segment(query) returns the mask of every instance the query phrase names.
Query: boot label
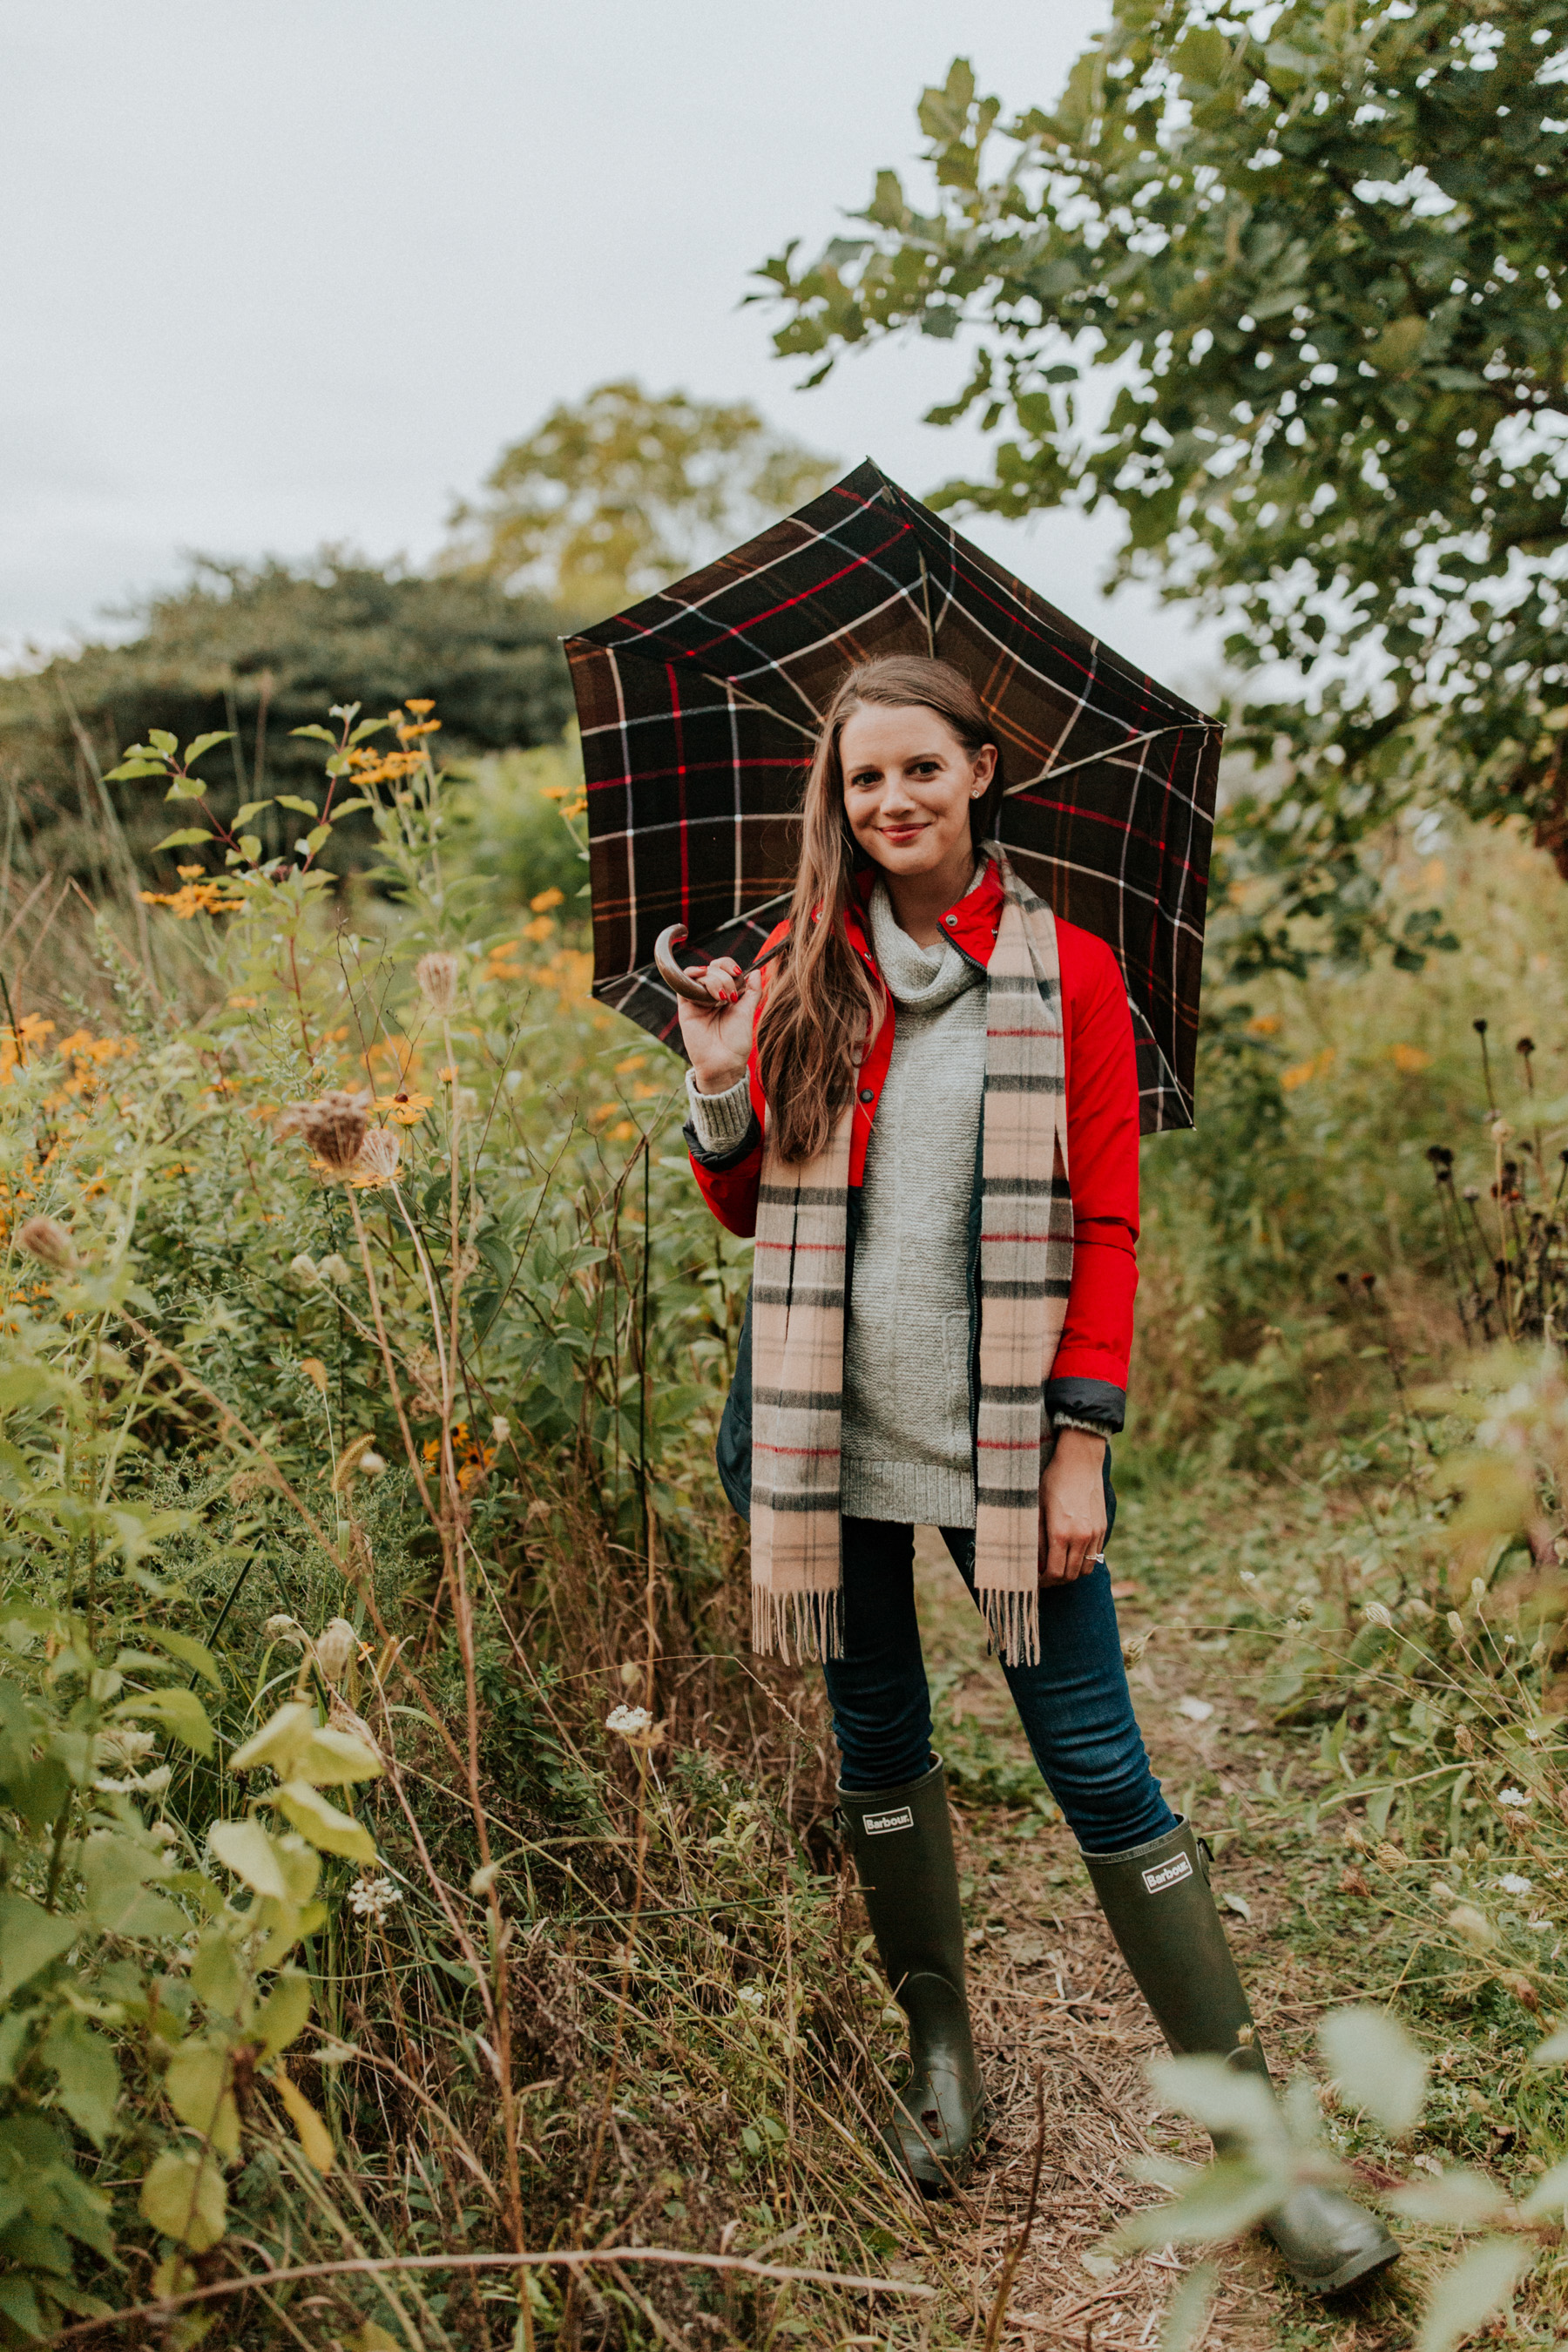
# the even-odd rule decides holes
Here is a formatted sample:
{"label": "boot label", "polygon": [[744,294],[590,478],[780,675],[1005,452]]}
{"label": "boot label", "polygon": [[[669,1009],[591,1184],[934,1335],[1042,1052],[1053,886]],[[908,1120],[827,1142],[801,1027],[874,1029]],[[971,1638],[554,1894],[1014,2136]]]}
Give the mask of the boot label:
{"label": "boot label", "polygon": [[911,1809],[907,1805],[889,1811],[862,1816],[861,1827],[866,1834],[874,1835],[912,1829],[914,1825]]}
{"label": "boot label", "polygon": [[1181,1853],[1163,1864],[1143,1871],[1142,1874],[1146,1888],[1152,1895],[1163,1892],[1193,1875],[1193,1864],[1186,1853]]}

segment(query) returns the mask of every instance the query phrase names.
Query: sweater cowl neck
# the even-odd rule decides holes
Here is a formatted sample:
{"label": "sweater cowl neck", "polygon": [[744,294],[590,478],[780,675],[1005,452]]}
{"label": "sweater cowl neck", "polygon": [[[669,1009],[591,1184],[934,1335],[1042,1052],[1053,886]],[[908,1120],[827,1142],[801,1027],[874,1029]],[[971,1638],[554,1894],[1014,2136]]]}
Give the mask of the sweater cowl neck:
{"label": "sweater cowl neck", "polygon": [[[879,877],[872,888],[868,909],[872,945],[879,969],[897,1004],[914,1013],[935,1012],[984,977],[951,940],[940,940],[928,948],[920,947],[899,925],[885,882]],[[982,881],[987,869],[984,858],[980,859],[965,897]]]}

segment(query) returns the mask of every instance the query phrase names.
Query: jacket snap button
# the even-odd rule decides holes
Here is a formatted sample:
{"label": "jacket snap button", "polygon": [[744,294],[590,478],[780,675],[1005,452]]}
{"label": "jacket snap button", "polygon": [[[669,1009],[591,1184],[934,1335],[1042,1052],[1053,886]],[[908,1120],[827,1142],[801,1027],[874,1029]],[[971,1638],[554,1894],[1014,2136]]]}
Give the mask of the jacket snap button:
{"label": "jacket snap button", "polygon": [[862,1088],[859,1093],[859,1100],[863,1103],[869,1103],[873,1101],[874,1097],[873,1090],[869,1088]]}
{"label": "jacket snap button", "polygon": [[956,916],[952,913],[949,913],[943,917],[944,922],[951,927],[956,925]]}

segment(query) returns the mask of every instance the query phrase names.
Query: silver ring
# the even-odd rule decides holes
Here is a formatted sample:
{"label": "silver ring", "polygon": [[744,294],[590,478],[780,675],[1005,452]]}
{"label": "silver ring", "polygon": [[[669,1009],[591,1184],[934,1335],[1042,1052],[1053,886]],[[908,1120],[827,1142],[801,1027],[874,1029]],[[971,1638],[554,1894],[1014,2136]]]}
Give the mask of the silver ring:
{"label": "silver ring", "polygon": [[1107,1564],[1107,1556],[1103,1552],[1094,1555],[1092,1564],[1096,1566],[1102,1566]]}

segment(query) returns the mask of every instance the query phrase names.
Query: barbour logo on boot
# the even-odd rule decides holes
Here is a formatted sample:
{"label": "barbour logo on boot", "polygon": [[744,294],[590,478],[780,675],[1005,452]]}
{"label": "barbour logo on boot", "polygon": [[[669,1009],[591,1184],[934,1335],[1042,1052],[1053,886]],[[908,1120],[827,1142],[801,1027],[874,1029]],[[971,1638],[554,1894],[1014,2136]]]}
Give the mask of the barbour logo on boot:
{"label": "barbour logo on boot", "polygon": [[1162,1892],[1193,1875],[1193,1864],[1186,1853],[1180,1853],[1163,1864],[1143,1871],[1142,1874],[1147,1890],[1152,1894]]}
{"label": "barbour logo on boot", "polygon": [[914,1825],[911,1809],[907,1805],[883,1812],[866,1814],[862,1820],[862,1827],[865,1833],[871,1835],[912,1829]]}

